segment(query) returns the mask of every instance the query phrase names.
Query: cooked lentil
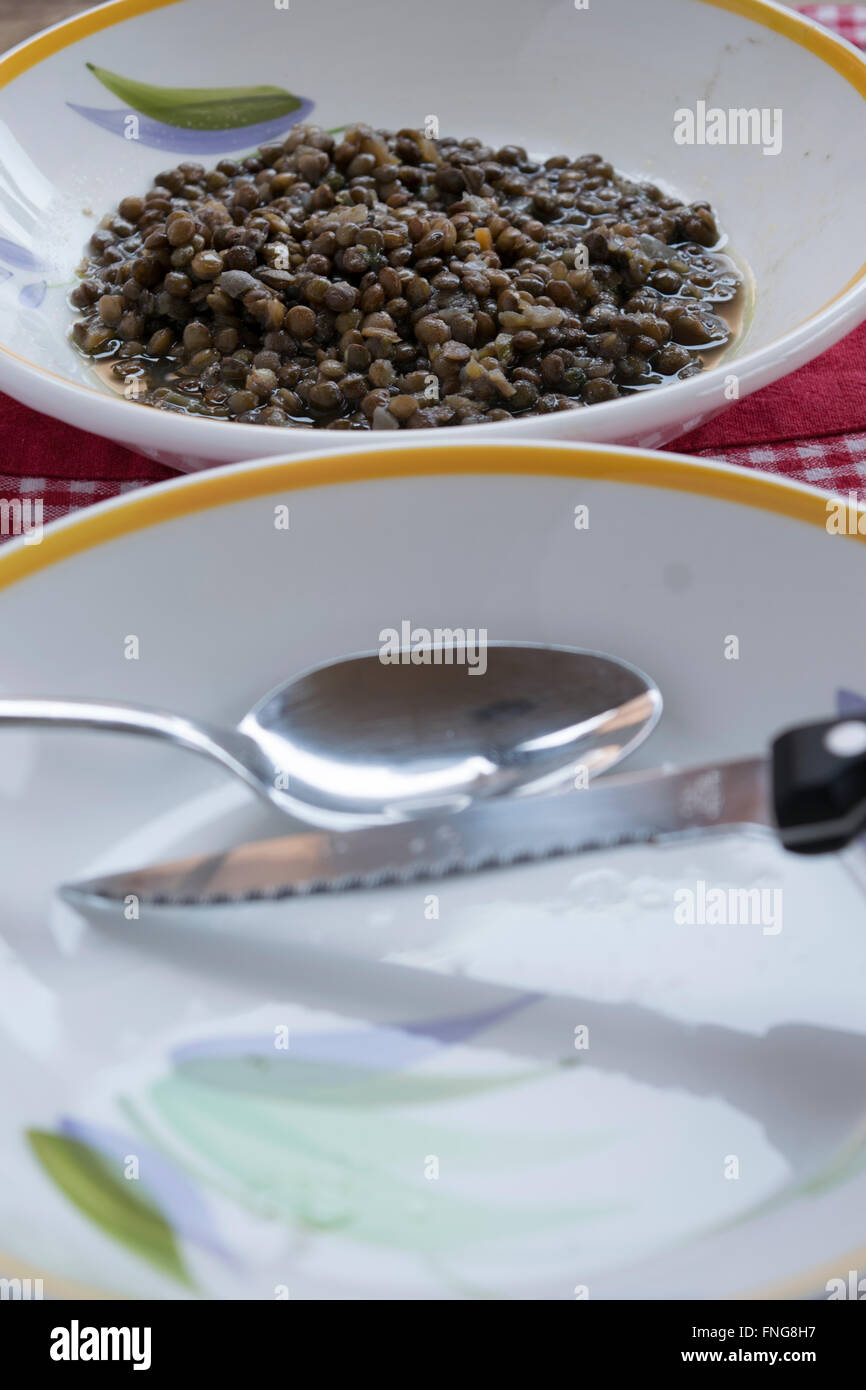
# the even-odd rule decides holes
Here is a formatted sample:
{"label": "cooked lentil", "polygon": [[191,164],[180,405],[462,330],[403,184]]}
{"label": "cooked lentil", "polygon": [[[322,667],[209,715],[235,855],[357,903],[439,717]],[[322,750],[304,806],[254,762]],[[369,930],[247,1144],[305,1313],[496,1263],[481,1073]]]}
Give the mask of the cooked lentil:
{"label": "cooked lentil", "polygon": [[732,261],[717,250],[721,234],[709,203],[684,204],[650,184],[631,182],[596,154],[533,161],[521,146],[491,147],[474,138],[431,140],[417,130],[381,131],[359,124],[336,136],[306,125],[243,160],[223,159],[213,171],[188,162],[157,176],[147,195],[125,197],[94,234],[70,304],[82,313],[71,334],[81,352],[108,364],[119,390],[133,376],[139,387],[129,398],[156,408],[269,425],[358,430],[451,426],[577,408],[691,376],[702,369],[701,353],[731,341],[731,327],[715,309],[736,300],[742,281]]}

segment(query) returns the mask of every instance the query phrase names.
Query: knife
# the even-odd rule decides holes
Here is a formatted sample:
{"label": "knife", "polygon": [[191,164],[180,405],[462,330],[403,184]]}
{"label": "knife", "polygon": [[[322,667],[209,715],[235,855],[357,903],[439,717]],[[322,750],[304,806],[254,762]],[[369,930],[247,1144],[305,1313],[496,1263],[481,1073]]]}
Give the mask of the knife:
{"label": "knife", "polygon": [[210,906],[405,883],[633,843],[643,843],[750,828],[777,835],[785,849],[800,853],[831,852],[842,848],[866,827],[866,720],[844,718],[795,727],[777,736],[767,756],[695,767],[606,776],[584,789],[546,796],[494,800],[457,813],[339,833],[313,829],[247,844],[211,855],[156,865],[64,885],[60,895],[76,908],[122,902],[132,896],[151,907]]}

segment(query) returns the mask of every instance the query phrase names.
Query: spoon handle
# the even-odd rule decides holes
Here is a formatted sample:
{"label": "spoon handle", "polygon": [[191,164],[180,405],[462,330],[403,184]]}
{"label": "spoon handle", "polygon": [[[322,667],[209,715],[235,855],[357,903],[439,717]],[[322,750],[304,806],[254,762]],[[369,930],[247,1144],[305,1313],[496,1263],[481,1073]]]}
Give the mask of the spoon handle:
{"label": "spoon handle", "polygon": [[234,730],[225,730],[169,712],[142,706],[85,699],[25,698],[0,698],[0,727],[46,727],[109,731],[134,734],[163,740],[196,752],[219,762],[255,788],[260,791],[261,774],[255,771],[257,748],[250,739]]}

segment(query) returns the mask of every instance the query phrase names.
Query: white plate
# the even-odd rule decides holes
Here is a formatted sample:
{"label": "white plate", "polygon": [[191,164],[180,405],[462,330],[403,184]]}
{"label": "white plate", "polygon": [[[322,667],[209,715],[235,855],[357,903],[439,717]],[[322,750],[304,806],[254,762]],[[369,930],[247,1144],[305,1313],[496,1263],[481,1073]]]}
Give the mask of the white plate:
{"label": "white plate", "polygon": [[[167,1297],[543,1297],[696,1297],[822,1293],[827,1280],[866,1266],[864,854],[804,860],[755,839],[620,851],[406,888],[288,901],[280,917],[233,935],[216,909],[151,932],[121,918],[97,930],[58,904],[53,889],[66,878],[286,828],[218,771],[184,753],[111,736],[4,732],[0,765],[2,1103],[0,1107],[0,1276],[43,1278],[45,1290]],[[823,494],[734,470],[623,450],[483,446],[361,453],[246,465],[160,486],[47,529],[41,546],[16,543],[0,553],[0,627],[4,693],[102,694],[233,721],[274,682],[312,663],[375,645],[384,626],[486,627],[490,637],[571,644],[619,652],[656,676],[667,703],[661,725],[633,766],[755,753],[778,728],[866,696],[866,650],[861,636],[866,553],[861,539],[829,534]],[[742,925],[680,924],[675,906],[699,886],[766,889],[764,917]],[[288,505],[290,529],[275,528],[275,508]],[[589,529],[575,528],[575,507],[589,507]]]}
{"label": "white plate", "polygon": [[[335,8],[315,0],[294,0],[284,7],[231,0],[117,0],[38,35],[0,59],[0,387],[30,406],[185,469],[284,452],[287,456],[335,446],[311,430],[244,425],[153,410],[112,396],[66,339],[72,319],[65,297],[96,221],[126,194],[146,190],[156,173],[186,158],[209,164],[277,137],[262,126],[202,132],[154,121],[105,88],[88,64],[140,83],[174,87],[277,86],[305,102],[276,126],[281,133],[301,116],[330,129],[360,120],[392,129],[438,118],[442,133],[521,145],[538,154],[600,152],[623,171],[715,205],[734,252],[750,266],[756,285],[755,313],[734,357],[684,382],[580,410],[484,425],[485,438],[590,439],[658,446],[809,360],[853,328],[866,315],[866,283],[861,231],[866,214],[866,61],[855,48],[799,15],[763,0],[607,0],[580,8],[571,0],[435,0],[436,4],[374,0]],[[770,137],[781,112],[781,150],[765,155],[763,144],[677,144],[677,111],[698,111],[698,102],[712,110],[765,109]],[[470,426],[447,431],[453,443],[475,436]],[[339,447],[363,447],[363,436],[351,435]]]}

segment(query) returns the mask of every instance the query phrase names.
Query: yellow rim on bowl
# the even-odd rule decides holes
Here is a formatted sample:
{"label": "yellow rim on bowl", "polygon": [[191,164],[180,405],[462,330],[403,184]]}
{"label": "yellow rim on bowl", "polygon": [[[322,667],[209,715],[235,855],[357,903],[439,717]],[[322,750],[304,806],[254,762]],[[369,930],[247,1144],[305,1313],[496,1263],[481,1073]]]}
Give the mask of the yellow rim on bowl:
{"label": "yellow rim on bowl", "polygon": [[[762,0],[698,0],[747,19],[797,43],[839,73],[866,100],[866,59],[850,44],[802,16]],[[180,3],[184,0],[113,0],[106,4],[60,23],[17,46],[0,59],[0,89],[45,59],[84,38],[132,18]],[[106,393],[85,383],[73,381],[20,355],[0,343],[0,353],[41,374],[78,390],[85,390],[105,399]],[[798,326],[812,322],[846,295],[866,278],[865,261],[842,289]]]}
{"label": "yellow rim on bowl", "polygon": [[[387,479],[440,476],[493,475],[595,479],[622,485],[649,486],[754,508],[826,530],[829,495],[779,479],[718,464],[650,452],[589,445],[527,442],[502,445],[426,446],[404,450],[389,448],[291,461],[277,460],[189,475],[95,507],[47,529],[38,548],[20,543],[0,555],[0,591],[65,560],[139,531],[215,508],[282,492]],[[789,1298],[812,1293],[841,1266],[855,1268],[866,1264],[865,1245],[801,1273],[731,1297],[754,1299]],[[60,1280],[45,1278],[50,1296],[111,1298],[116,1296]],[[846,538],[866,542],[866,533],[845,531]],[[865,506],[850,508],[859,519],[866,519]]]}

